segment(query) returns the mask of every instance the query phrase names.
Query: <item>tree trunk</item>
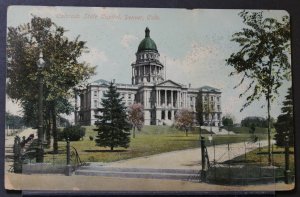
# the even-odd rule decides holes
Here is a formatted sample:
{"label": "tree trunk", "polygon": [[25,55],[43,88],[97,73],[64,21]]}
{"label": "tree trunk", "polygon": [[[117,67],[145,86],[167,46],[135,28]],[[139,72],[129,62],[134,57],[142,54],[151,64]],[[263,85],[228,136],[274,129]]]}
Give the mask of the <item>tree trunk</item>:
{"label": "tree trunk", "polygon": [[135,127],[133,127],[133,138],[135,138]]}
{"label": "tree trunk", "polygon": [[189,130],[185,129],[186,134],[186,138],[188,135],[188,131]]}
{"label": "tree trunk", "polygon": [[47,124],[46,129],[46,138],[47,146],[49,149],[51,142],[51,125],[49,120],[47,120],[46,126]]}
{"label": "tree trunk", "polygon": [[110,148],[112,152],[114,147],[112,145]]}
{"label": "tree trunk", "polygon": [[57,132],[56,117],[55,106],[51,106],[53,107],[52,110],[52,114],[51,112],[52,117],[52,121],[53,125],[52,129],[53,139],[53,152],[54,154],[58,154],[58,139]]}

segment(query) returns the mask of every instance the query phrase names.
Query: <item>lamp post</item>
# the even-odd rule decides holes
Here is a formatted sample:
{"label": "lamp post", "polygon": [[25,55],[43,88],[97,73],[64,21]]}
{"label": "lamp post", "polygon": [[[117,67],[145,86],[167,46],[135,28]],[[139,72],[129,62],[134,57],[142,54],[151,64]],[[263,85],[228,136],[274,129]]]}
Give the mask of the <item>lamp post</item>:
{"label": "lamp post", "polygon": [[44,161],[43,154],[43,113],[43,80],[42,71],[45,65],[45,62],[43,58],[43,54],[42,51],[40,51],[39,58],[37,62],[36,62],[38,69],[39,73],[38,77],[39,81],[39,85],[38,104],[38,145],[36,161],[37,163],[41,163]]}

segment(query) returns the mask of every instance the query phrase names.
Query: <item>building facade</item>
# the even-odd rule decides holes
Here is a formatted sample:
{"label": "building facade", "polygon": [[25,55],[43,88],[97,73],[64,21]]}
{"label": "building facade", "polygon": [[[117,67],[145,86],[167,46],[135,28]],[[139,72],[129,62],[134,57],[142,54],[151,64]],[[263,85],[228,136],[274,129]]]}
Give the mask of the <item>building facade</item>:
{"label": "building facade", "polygon": [[[145,33],[145,37],[140,43],[137,50],[135,62],[131,64],[132,73],[131,84],[127,84],[115,83],[117,90],[122,95],[125,106],[128,106],[134,103],[141,103],[144,107],[144,115],[145,125],[172,125],[175,119],[175,115],[178,110],[183,108],[188,109],[192,112],[196,113],[196,100],[202,104],[202,116],[204,125],[220,126],[222,121],[221,100],[221,90],[207,86],[196,88],[192,88],[190,84],[188,86],[181,84],[169,79],[165,79],[165,67],[160,60],[160,56],[155,43],[150,37],[150,30],[146,28]],[[89,84],[83,89],[76,91],[78,93],[75,97],[75,124],[90,125],[96,121],[95,116],[98,108],[101,108],[101,101],[104,92],[108,90],[109,82],[101,79]]]}

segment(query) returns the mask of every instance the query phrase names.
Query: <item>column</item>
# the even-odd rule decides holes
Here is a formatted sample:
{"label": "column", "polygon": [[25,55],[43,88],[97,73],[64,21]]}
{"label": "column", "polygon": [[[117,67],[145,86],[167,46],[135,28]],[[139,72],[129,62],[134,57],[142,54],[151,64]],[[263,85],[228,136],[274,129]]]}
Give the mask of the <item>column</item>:
{"label": "column", "polygon": [[195,106],[196,102],[194,101],[196,101],[196,97],[193,97],[193,111],[195,112],[196,111],[196,107]]}
{"label": "column", "polygon": [[156,108],[158,105],[158,90],[156,90]]}
{"label": "column", "polygon": [[159,90],[159,95],[158,93],[159,99],[159,106],[161,106],[161,90]]}
{"label": "column", "polygon": [[181,106],[181,93],[179,90],[177,93],[178,104],[177,105],[179,109]]}
{"label": "column", "polygon": [[146,108],[146,98],[145,89],[143,93],[143,94],[144,108]]}
{"label": "column", "polygon": [[148,92],[149,91],[145,90],[145,95],[146,105],[148,108]]}
{"label": "column", "polygon": [[167,106],[167,90],[165,90],[165,106]]}
{"label": "column", "polygon": [[185,101],[186,103],[185,93],[184,91],[182,97],[183,95],[183,108],[187,107],[186,106]]}
{"label": "column", "polygon": [[171,89],[171,106],[173,109],[173,91]]}
{"label": "column", "polygon": [[175,119],[175,111],[173,109],[171,112],[171,120],[174,121]]}
{"label": "column", "polygon": [[132,66],[132,77],[134,77],[134,68]]}

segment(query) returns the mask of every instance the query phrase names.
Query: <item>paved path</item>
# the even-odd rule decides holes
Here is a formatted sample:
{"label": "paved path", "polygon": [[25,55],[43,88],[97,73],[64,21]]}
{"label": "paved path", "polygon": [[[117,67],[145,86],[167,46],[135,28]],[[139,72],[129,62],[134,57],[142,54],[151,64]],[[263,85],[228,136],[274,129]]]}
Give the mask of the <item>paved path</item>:
{"label": "paved path", "polygon": [[27,137],[25,138],[29,137],[30,134],[34,134],[36,139],[37,135],[37,131],[36,129],[28,128],[26,129],[21,132],[15,135],[9,136],[5,136],[5,147],[12,147],[14,143],[14,139],[16,135],[18,135],[21,139],[23,135],[24,136]]}
{"label": "paved path", "polygon": [[[138,168],[144,168],[167,169],[200,169],[201,165],[201,151],[199,147],[195,149],[191,149],[178,151],[169,152],[150,156],[136,158],[114,162],[106,164],[106,166],[113,167]],[[259,143],[244,143],[238,143],[230,144],[229,149],[231,151],[228,151],[228,145],[219,145],[215,146],[215,151],[213,146],[208,147],[207,149],[210,161],[213,161],[214,155],[215,152],[215,158],[217,162],[223,162],[225,161],[241,155],[245,153],[253,150],[259,147]],[[266,146],[268,141],[260,141],[260,146]]]}

